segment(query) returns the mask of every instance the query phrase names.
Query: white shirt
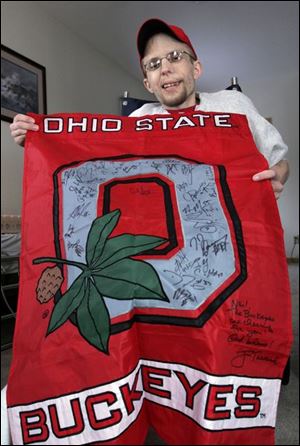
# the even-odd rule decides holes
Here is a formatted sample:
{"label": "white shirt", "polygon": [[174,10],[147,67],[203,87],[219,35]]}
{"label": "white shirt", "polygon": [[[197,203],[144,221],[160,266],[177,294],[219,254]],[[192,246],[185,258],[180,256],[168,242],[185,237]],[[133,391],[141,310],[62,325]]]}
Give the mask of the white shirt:
{"label": "white shirt", "polygon": [[[224,90],[214,93],[198,93],[200,98],[200,103],[195,106],[195,111],[235,113],[247,115],[248,123],[258,150],[263,154],[269,163],[269,167],[273,166],[285,157],[288,149],[277,129],[264,118],[260,115],[249,98],[242,93],[235,90]],[[170,114],[160,103],[148,103],[128,115],[131,117],[138,117],[146,115],[161,114]]]}

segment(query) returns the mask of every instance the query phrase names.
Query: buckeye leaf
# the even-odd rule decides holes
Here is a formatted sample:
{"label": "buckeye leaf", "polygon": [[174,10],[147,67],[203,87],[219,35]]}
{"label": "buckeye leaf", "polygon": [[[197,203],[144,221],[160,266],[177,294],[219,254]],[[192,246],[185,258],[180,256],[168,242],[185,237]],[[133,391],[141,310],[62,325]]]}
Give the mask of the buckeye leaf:
{"label": "buckeye leaf", "polygon": [[93,278],[99,291],[105,296],[116,299],[152,299],[169,301],[163,289],[158,275],[152,265],[145,262],[131,259],[123,259],[103,269],[96,273],[93,272]]}
{"label": "buckeye leaf", "polygon": [[167,240],[159,237],[143,235],[123,234],[122,235],[114,237],[108,240],[105,245],[101,258],[98,264],[102,269],[124,258],[136,255],[141,253],[149,249],[154,248],[166,242]]}
{"label": "buckeye leaf", "polygon": [[91,344],[100,350],[106,353],[108,352],[108,343],[110,332],[110,317],[102,295],[98,291],[93,282],[89,278],[87,288],[83,299],[77,311],[77,325],[81,335]]}
{"label": "buckeye leaf", "polygon": [[49,334],[58,328],[64,323],[66,322],[71,315],[79,306],[84,297],[85,288],[84,283],[84,277],[81,273],[75,280],[66,292],[64,293],[56,304],[52,312],[47,332],[47,336]]}
{"label": "buckeye leaf", "polygon": [[86,247],[86,261],[88,265],[95,264],[101,255],[108,236],[109,236],[114,229],[117,224],[120,217],[120,210],[116,210],[100,217],[95,219],[90,229],[87,240]]}

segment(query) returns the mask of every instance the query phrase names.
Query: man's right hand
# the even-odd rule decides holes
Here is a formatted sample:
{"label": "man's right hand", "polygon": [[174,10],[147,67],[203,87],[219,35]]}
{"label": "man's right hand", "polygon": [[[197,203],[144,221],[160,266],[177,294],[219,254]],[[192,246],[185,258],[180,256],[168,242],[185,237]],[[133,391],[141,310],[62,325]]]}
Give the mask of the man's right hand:
{"label": "man's right hand", "polygon": [[36,131],[40,129],[39,128],[35,123],[34,119],[31,117],[26,115],[20,114],[18,114],[14,117],[13,122],[10,126],[11,134],[15,142],[16,143],[21,146],[24,146],[25,138],[28,130]]}

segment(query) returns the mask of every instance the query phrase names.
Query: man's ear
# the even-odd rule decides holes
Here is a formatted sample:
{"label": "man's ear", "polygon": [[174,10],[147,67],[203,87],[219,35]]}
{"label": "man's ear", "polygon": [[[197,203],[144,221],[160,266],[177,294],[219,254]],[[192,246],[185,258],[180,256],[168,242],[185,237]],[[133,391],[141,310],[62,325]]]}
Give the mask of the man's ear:
{"label": "man's ear", "polygon": [[199,60],[196,60],[194,63],[194,79],[196,80],[202,75],[203,69],[202,71],[202,66]]}
{"label": "man's ear", "polygon": [[151,89],[150,84],[147,78],[144,78],[143,83],[145,87],[149,92],[153,94],[153,90]]}

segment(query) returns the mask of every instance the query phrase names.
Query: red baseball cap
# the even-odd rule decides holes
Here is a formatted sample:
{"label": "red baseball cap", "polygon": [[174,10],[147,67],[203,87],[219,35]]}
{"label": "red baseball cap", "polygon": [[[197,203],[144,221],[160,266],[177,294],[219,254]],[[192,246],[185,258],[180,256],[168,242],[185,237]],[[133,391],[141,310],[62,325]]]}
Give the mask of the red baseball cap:
{"label": "red baseball cap", "polygon": [[154,35],[160,33],[167,34],[184,43],[189,46],[197,60],[197,56],[189,38],[184,31],[180,28],[174,25],[170,25],[161,20],[156,18],[152,18],[143,23],[138,33],[137,38],[137,45],[140,57],[140,61],[144,56],[144,54],[148,40]]}

